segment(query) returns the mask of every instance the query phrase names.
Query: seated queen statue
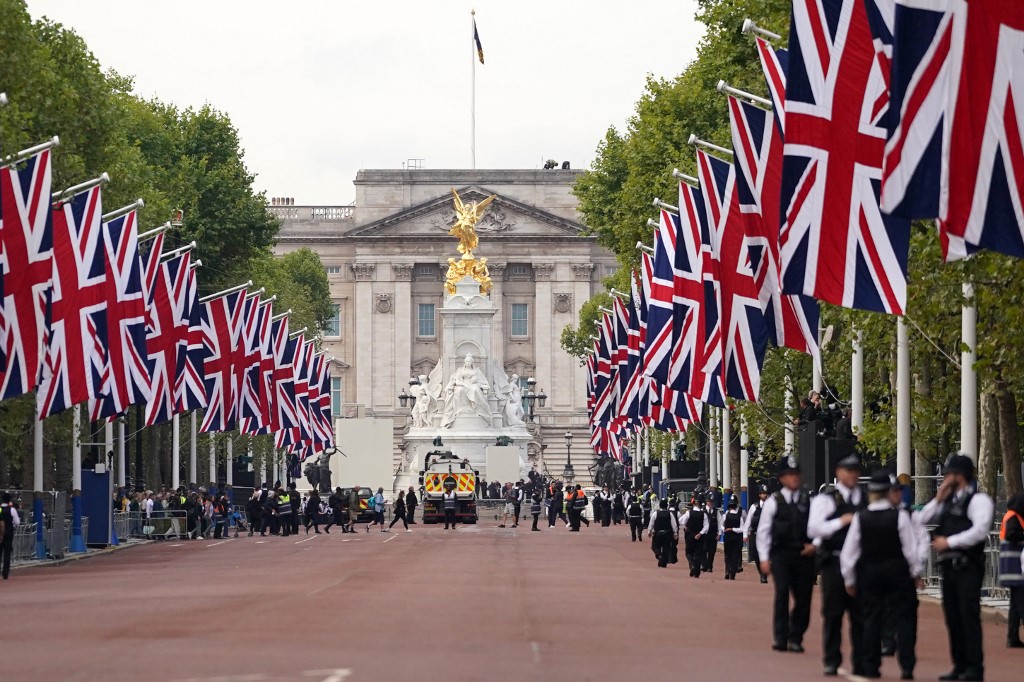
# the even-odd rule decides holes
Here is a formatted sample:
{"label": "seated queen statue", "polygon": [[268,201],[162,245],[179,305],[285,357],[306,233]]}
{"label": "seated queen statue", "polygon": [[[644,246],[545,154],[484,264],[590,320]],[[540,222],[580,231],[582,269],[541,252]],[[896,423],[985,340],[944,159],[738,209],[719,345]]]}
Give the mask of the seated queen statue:
{"label": "seated queen statue", "polygon": [[490,426],[492,422],[490,407],[487,401],[487,396],[489,389],[489,383],[481,370],[475,367],[472,355],[467,355],[462,366],[455,370],[448,381],[443,395],[444,401],[444,413],[441,426],[445,428],[450,428],[461,413],[470,412],[477,414]]}

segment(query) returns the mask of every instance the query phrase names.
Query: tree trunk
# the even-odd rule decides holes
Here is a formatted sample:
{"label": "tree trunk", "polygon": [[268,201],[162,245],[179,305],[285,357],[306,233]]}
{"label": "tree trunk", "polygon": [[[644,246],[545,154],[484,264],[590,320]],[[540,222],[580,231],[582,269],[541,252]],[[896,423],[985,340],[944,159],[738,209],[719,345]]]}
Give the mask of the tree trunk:
{"label": "tree trunk", "polygon": [[999,441],[1002,454],[1002,462],[1006,499],[1022,492],[1021,465],[1021,460],[1018,437],[1018,429],[1017,408],[1014,394],[1008,387],[1005,381],[997,378],[996,387],[996,399],[998,404],[999,424]]}
{"label": "tree trunk", "polygon": [[994,496],[996,492],[997,476],[999,461],[998,450],[999,444],[998,406],[995,392],[989,387],[981,394],[980,409],[980,443],[978,461],[978,485],[980,490]]}

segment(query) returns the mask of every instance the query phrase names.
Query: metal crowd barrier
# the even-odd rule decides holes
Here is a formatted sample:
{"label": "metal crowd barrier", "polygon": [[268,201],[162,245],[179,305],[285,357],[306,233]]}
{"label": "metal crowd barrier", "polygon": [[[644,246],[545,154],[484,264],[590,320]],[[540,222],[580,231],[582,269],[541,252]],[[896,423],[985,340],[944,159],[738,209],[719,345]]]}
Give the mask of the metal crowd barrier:
{"label": "metal crowd barrier", "polygon": [[12,562],[27,561],[35,559],[36,539],[36,523],[22,523],[15,528],[12,558]]}
{"label": "metal crowd barrier", "polygon": [[184,539],[191,530],[195,536],[199,531],[198,518],[192,529],[189,528],[187,514],[184,510],[163,510],[153,512],[152,516],[147,519],[145,512],[139,511],[124,512],[127,522],[127,533],[125,537],[145,539]]}
{"label": "metal crowd barrier", "polygon": [[129,514],[132,512],[119,512],[115,511],[113,515],[113,526],[115,534],[119,540],[127,540],[130,536],[130,523]]}
{"label": "metal crowd barrier", "polygon": [[[999,530],[994,530],[989,533],[984,552],[985,556],[985,570],[982,585],[982,593],[983,597],[1002,599],[1008,599],[1008,589],[998,584],[999,573],[998,569],[999,557]],[[929,550],[928,557],[922,577],[925,583],[926,588],[940,589],[942,582],[942,573],[935,550]],[[935,526],[926,526],[927,530],[931,533]]]}

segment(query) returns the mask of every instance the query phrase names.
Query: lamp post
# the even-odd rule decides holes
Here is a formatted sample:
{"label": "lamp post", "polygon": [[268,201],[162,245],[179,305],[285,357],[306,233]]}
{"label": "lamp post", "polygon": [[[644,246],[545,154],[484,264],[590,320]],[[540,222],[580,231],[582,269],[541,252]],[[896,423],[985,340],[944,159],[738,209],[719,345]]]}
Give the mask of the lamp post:
{"label": "lamp post", "polygon": [[535,407],[544,407],[548,396],[543,392],[543,388],[540,389],[539,393],[535,393],[533,389],[537,382],[533,377],[529,377],[527,381],[528,389],[526,396],[528,408],[528,416],[531,423],[535,422]]}
{"label": "lamp post", "polygon": [[571,448],[573,437],[572,431],[566,431],[564,437],[567,449],[567,461],[563,471],[563,478],[566,483],[571,483],[575,477],[574,470],[571,460]]}

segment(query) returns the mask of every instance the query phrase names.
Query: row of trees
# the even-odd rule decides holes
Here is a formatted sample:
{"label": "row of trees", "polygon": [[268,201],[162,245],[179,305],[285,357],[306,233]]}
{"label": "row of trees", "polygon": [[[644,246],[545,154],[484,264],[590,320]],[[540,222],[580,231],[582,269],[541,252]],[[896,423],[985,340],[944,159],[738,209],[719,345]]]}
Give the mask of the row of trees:
{"label": "row of trees", "polygon": [[[983,486],[994,491],[997,473],[1004,474],[1007,491],[1020,492],[1020,424],[1017,405],[1024,390],[1024,346],[1019,342],[1024,313],[1024,261],[984,252],[955,264],[943,264],[934,225],[930,221],[914,224],[911,243],[907,316],[910,332],[913,384],[913,438],[918,472],[927,473],[959,444],[962,282],[973,282],[978,313],[977,364],[980,389],[980,474]],[[624,267],[605,284],[627,292],[629,272],[640,263],[636,242],[651,243],[651,231],[644,223],[655,214],[650,202],[657,195],[674,204],[678,186],[670,174],[674,167],[695,175],[695,156],[687,141],[690,134],[731,148],[726,98],[715,90],[720,79],[745,90],[768,96],[752,38],[740,32],[745,17],[786,37],[789,25],[790,0],[699,0],[698,19],[708,27],[695,60],[673,79],[649,79],[624,132],[611,127],[600,142],[592,170],[581,177],[575,189],[586,228],[615,253]],[[895,460],[896,319],[892,317],[822,305],[822,322],[835,330],[823,353],[825,383],[836,387],[844,401],[850,398],[850,360],[855,328],[861,331],[865,356],[865,424],[860,440],[885,461]],[[761,457],[755,467],[783,453],[783,427],[795,416],[785,410],[786,377],[793,377],[793,408],[810,387],[812,374],[810,358],[792,351],[771,348],[764,364],[760,403],[737,403],[733,419],[744,416]],[[581,358],[587,350],[599,316],[598,307],[608,305],[608,294],[600,294],[582,307],[578,326],[564,329],[561,343],[567,351]],[[732,487],[738,487],[739,442],[731,443],[734,462]],[[687,434],[691,453],[696,449],[698,428]],[[669,437],[660,437],[653,450],[669,450]]]}
{"label": "row of trees", "polygon": [[[8,93],[9,105],[0,109],[0,157],[59,134],[62,143],[53,153],[53,186],[55,191],[107,171],[113,180],[103,191],[106,211],[144,198],[140,232],[165,223],[178,208],[184,212],[184,225],[166,235],[166,250],[196,241],[196,256],[204,262],[199,277],[201,296],[250,279],[278,297],[277,310],[292,309],[292,328],[321,329],[332,313],[326,274],[317,256],[306,248],[278,259],[271,254],[280,223],[268,212],[266,196],[253,190],[254,175],[246,168],[239,136],[229,117],[209,104],[197,109],[181,109],[157,99],[144,99],[135,94],[131,77],[103,70],[82,39],[71,30],[44,18],[33,22],[22,0],[0,0],[0,91]],[[31,486],[33,395],[0,404],[0,488]],[[45,487],[67,488],[70,480],[71,412],[46,421],[44,449]],[[140,430],[149,487],[170,481],[170,424]],[[208,436],[202,435],[199,444],[200,453],[209,453]],[[272,445],[258,441],[256,452],[270,453]],[[243,452],[248,442],[236,442],[235,452]],[[139,431],[132,415],[127,431]],[[189,433],[182,433],[182,444],[187,447]]]}

